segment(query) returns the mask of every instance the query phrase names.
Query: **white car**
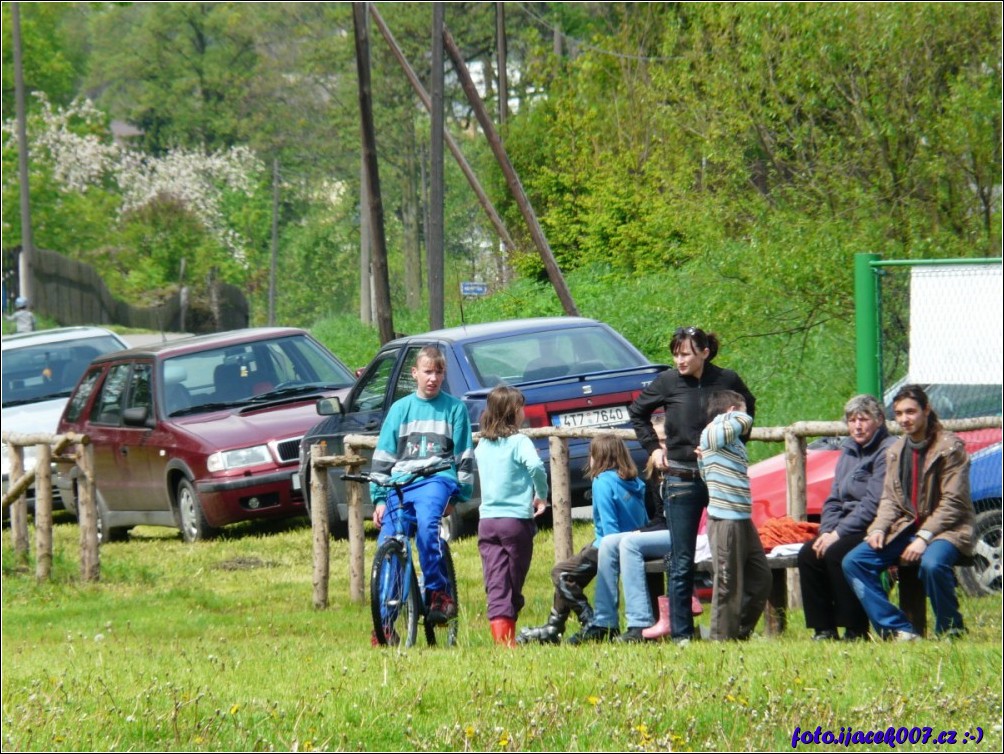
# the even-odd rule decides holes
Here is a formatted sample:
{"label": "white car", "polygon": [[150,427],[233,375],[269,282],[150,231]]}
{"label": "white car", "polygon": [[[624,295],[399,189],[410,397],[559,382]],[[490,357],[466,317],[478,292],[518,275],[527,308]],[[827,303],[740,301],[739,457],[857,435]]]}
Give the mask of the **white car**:
{"label": "white car", "polygon": [[[2,337],[2,428],[5,433],[26,433],[55,432],[60,417],[71,393],[93,358],[102,354],[127,348],[127,344],[115,333],[100,327],[68,327],[11,335]],[[2,448],[3,491],[8,489],[10,467],[10,452],[5,442]],[[25,448],[25,471],[34,468],[36,452],[34,447]],[[33,503],[33,493],[29,490],[29,500]]]}

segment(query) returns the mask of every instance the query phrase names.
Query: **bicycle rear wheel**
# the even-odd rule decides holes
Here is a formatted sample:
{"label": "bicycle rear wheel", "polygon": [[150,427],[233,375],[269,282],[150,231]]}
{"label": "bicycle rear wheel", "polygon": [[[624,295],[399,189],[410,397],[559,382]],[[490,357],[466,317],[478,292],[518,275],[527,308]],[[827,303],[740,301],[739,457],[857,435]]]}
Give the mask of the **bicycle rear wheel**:
{"label": "bicycle rear wheel", "polygon": [[411,571],[409,584],[403,543],[395,539],[388,539],[379,546],[374,559],[371,573],[370,592],[371,611],[376,640],[381,645],[398,645],[403,643],[406,648],[415,645],[420,608],[418,584],[413,571]]}
{"label": "bicycle rear wheel", "polygon": [[[450,647],[455,646],[457,638],[459,625],[459,595],[454,564],[448,542],[444,539],[441,539],[442,562],[447,582],[446,590],[453,600],[457,608],[457,616],[447,622],[445,629],[445,644]],[[429,646],[435,646],[437,641],[436,628],[426,620],[424,624],[426,639]]]}

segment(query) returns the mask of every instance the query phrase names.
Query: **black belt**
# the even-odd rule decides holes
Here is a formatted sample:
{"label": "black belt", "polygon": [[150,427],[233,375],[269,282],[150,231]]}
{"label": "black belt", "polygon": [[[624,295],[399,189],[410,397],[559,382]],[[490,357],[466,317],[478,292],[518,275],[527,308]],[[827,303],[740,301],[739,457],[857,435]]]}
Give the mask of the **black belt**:
{"label": "black belt", "polygon": [[696,469],[685,468],[672,466],[665,471],[666,476],[687,480],[694,480],[700,478],[700,472]]}

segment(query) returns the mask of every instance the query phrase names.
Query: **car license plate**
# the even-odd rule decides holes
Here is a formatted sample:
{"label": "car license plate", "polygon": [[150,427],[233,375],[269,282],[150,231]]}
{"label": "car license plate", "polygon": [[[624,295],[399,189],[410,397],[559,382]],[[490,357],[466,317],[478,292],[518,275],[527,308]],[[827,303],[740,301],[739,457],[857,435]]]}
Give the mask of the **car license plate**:
{"label": "car license plate", "polygon": [[552,421],[555,426],[561,428],[573,428],[618,425],[628,422],[629,418],[626,406],[613,406],[609,407],[560,414],[553,417]]}
{"label": "car license plate", "polygon": [[301,480],[299,472],[294,472],[291,477],[292,488],[294,491],[298,491],[302,488]]}

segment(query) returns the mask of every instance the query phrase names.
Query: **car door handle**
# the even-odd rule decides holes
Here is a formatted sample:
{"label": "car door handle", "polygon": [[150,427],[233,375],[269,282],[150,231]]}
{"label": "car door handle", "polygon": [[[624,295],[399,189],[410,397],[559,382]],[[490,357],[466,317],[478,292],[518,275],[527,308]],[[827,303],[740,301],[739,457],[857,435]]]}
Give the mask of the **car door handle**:
{"label": "car door handle", "polygon": [[380,421],[375,419],[370,419],[372,420],[367,421],[365,425],[365,430],[375,430],[379,429],[380,425]]}

